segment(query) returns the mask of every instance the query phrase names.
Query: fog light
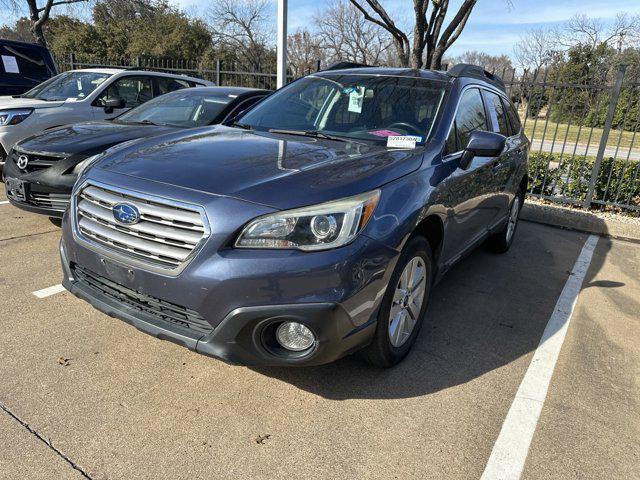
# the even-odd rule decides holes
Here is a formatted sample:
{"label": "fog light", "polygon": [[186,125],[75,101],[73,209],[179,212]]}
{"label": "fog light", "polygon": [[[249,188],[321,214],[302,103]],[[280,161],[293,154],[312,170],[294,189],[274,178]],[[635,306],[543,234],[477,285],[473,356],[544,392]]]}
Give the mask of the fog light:
{"label": "fog light", "polygon": [[303,351],[309,349],[313,344],[315,340],[314,334],[305,326],[297,322],[284,322],[276,329],[276,337],[278,342],[285,348],[292,351]]}

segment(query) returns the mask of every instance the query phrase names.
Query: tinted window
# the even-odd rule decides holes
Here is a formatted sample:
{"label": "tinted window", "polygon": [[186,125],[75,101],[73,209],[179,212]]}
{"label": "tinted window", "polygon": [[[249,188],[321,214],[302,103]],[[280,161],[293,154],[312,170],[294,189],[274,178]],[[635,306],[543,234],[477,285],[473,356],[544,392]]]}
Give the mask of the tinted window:
{"label": "tinted window", "polygon": [[172,78],[162,77],[156,77],[156,81],[158,86],[159,93],[160,95],[186,88],[194,86],[189,82],[185,80]]}
{"label": "tinted window", "polygon": [[507,113],[511,127],[512,134],[515,135],[519,133],[521,129],[521,124],[520,119],[516,110],[514,106],[509,102],[505,102],[506,104]]}
{"label": "tinted window", "polygon": [[319,77],[311,76],[303,78],[276,92],[253,108],[241,118],[241,122],[259,130],[282,129],[324,132],[334,135],[385,142],[389,135],[416,135],[424,137],[428,134],[435,118],[445,87],[443,82],[419,78],[335,74]]}
{"label": "tinted window", "polygon": [[241,102],[234,108],[232,112],[229,113],[228,118],[230,118],[244,111],[248,111],[251,107],[264,98],[264,94],[260,96],[257,96],[249,98]]}
{"label": "tinted window", "polygon": [[210,125],[234,99],[232,96],[192,90],[184,90],[160,96],[131,110],[117,118],[115,122],[128,123],[144,123],[165,124],[183,127],[193,127]]}
{"label": "tinted window", "polygon": [[[55,72],[51,72],[47,64],[48,59],[44,59],[42,51],[38,49],[11,45],[0,45],[0,53],[3,57],[0,63],[0,72],[7,73],[6,63],[11,67],[8,72],[39,82],[48,78]],[[18,73],[14,71],[14,66],[17,66]]]}
{"label": "tinted window", "polygon": [[44,82],[23,95],[26,98],[35,98],[48,101],[65,100],[71,98],[84,99],[90,94],[100,85],[111,76],[110,74],[91,72],[83,72],[73,71],[63,73]]}
{"label": "tinted window", "polygon": [[499,96],[491,92],[485,91],[486,98],[488,99],[490,113],[492,117],[493,131],[501,134],[505,136],[510,136],[510,131],[506,113],[502,100]]}
{"label": "tinted window", "polygon": [[470,135],[473,131],[480,130],[488,130],[486,116],[484,106],[479,89],[469,89],[464,92],[460,101],[456,115],[455,122],[455,129],[457,132],[457,141],[458,149],[460,150],[466,147],[468,143]]}
{"label": "tinted window", "polygon": [[448,137],[445,144],[445,154],[449,154],[454,153],[460,150],[457,144],[457,129],[454,121],[452,126]]}
{"label": "tinted window", "polygon": [[139,105],[151,99],[153,96],[152,82],[150,77],[136,76],[126,76],[118,79],[108,86],[105,91],[101,93],[97,101],[98,105],[102,105],[107,99],[118,98],[124,99],[125,103],[125,108],[131,108]]}

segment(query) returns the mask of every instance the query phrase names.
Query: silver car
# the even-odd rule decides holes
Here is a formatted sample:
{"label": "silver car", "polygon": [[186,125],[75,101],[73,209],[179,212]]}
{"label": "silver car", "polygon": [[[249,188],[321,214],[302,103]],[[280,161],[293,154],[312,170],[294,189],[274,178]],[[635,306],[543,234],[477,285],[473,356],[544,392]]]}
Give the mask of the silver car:
{"label": "silver car", "polygon": [[68,71],[51,78],[22,95],[0,97],[0,170],[3,166],[7,155],[14,144],[23,139],[50,128],[78,122],[108,119],[114,117],[159,95],[183,88],[199,86],[213,86],[211,82],[196,78],[173,74],[141,70],[129,70],[113,68],[94,68]]}

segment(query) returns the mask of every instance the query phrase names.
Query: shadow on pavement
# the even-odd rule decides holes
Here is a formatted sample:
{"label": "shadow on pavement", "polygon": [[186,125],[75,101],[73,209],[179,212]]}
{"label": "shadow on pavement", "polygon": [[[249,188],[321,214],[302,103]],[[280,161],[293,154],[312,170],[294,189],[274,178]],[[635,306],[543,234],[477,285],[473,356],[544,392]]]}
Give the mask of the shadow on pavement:
{"label": "shadow on pavement", "polygon": [[[400,365],[388,370],[380,370],[368,366],[355,355],[329,365],[307,368],[253,368],[256,372],[275,378],[322,397],[332,399],[366,398],[371,399],[393,399],[420,396],[465,383],[507,364],[536,349],[547,323],[588,235],[522,221],[511,249],[506,255],[497,255],[480,248],[453,268],[433,291],[424,325],[412,352]],[[600,269],[610,247],[610,241],[601,237],[583,286],[618,286],[616,282],[589,282]]]}

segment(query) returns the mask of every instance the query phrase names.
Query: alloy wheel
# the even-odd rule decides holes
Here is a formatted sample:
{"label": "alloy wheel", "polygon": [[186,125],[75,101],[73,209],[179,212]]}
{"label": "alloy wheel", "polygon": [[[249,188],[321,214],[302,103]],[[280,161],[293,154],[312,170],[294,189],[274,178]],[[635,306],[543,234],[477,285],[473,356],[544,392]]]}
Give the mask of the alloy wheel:
{"label": "alloy wheel", "polygon": [[513,202],[510,212],[507,226],[506,239],[509,243],[515,231],[516,226],[518,219],[520,204],[520,197],[516,196]]}
{"label": "alloy wheel", "polygon": [[390,310],[388,322],[388,327],[389,339],[392,345],[397,348],[403,345],[410,337],[418,321],[425,295],[426,277],[426,266],[423,258],[416,256],[411,259],[404,268],[396,286]]}

